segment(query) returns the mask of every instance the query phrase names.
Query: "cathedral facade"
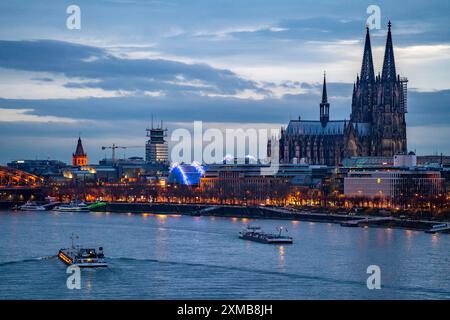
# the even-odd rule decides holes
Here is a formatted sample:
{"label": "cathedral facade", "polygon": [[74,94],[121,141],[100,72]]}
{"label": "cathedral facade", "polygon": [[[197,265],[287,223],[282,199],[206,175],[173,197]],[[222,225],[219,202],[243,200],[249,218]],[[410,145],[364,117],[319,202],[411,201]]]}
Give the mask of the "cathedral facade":
{"label": "cathedral facade", "polygon": [[349,120],[330,120],[330,103],[328,102],[326,80],[324,74],[322,97],[321,103],[319,104],[320,120],[291,120],[286,129],[282,128],[279,143],[279,159],[281,163],[292,163],[303,161],[309,164],[318,164],[332,166],[340,165],[343,159],[355,156],[393,156],[400,153],[406,153],[407,149],[406,127],[405,114],[407,110],[407,79],[399,76],[396,72],[391,30],[391,23],[389,22],[382,72],[376,76],[374,70],[369,30],[367,27],[361,71],[357,77],[353,87],[351,114]]}

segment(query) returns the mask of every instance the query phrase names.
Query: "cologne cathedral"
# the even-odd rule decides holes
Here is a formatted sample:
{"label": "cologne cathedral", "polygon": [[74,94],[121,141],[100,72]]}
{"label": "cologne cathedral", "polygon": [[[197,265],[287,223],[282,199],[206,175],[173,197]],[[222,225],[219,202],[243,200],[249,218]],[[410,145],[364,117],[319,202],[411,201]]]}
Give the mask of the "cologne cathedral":
{"label": "cologne cathedral", "polygon": [[396,72],[390,22],[389,21],[382,73],[375,76],[369,31],[367,27],[361,71],[354,82],[352,98],[352,110],[349,120],[330,120],[330,104],[327,97],[326,79],[324,74],[322,97],[319,107],[320,111],[320,120],[302,120],[299,116],[298,120],[291,120],[286,129],[282,128],[279,143],[279,155],[281,163],[294,163],[301,161],[311,164],[334,166],[341,164],[343,159],[355,156],[393,156],[407,151],[407,144],[405,114],[407,110],[407,79],[399,76]]}

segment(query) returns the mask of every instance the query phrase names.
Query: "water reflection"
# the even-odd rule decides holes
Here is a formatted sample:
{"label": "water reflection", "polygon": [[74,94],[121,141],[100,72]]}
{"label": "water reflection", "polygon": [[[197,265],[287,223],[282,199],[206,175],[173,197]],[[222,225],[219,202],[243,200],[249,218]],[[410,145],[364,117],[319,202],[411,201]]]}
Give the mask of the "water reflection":
{"label": "water reflection", "polygon": [[160,227],[157,230],[156,241],[156,245],[154,244],[150,244],[151,249],[156,251],[157,260],[158,259],[163,260],[167,258],[168,254],[167,239],[167,232],[166,228]]}
{"label": "water reflection", "polygon": [[438,234],[432,234],[431,238],[431,242],[433,245],[437,245],[439,242],[439,238]]}
{"label": "water reflection", "polygon": [[278,250],[279,256],[279,264],[280,268],[284,271],[285,267],[285,247],[283,246],[279,246]]}
{"label": "water reflection", "polygon": [[408,240],[411,240],[413,236],[414,232],[413,234],[413,231],[408,229],[409,230],[405,230],[406,236]]}
{"label": "water reflection", "polygon": [[157,220],[159,224],[165,224],[165,222],[167,218],[167,216],[162,214],[157,214],[159,215],[156,215]]}
{"label": "water reflection", "polygon": [[388,227],[386,230],[387,240],[390,242],[392,240],[393,232],[392,228]]}
{"label": "water reflection", "polygon": [[83,270],[85,271],[84,274],[82,270],[81,276],[82,278],[80,279],[83,279],[83,275],[86,280],[85,281],[85,287],[84,289],[88,292],[86,293],[90,293],[92,292],[93,284],[93,277],[92,272],[85,272],[87,271],[94,271],[92,270]]}

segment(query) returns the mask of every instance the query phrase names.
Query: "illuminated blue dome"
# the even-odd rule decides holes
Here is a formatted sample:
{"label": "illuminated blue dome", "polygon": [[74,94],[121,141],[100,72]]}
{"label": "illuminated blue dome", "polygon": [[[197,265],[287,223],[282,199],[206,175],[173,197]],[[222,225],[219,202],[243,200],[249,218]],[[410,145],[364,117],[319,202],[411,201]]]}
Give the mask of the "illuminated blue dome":
{"label": "illuminated blue dome", "polygon": [[168,181],[170,183],[186,185],[198,185],[200,182],[200,178],[204,175],[205,171],[205,167],[196,162],[191,163],[193,164],[181,164],[175,163],[171,165]]}

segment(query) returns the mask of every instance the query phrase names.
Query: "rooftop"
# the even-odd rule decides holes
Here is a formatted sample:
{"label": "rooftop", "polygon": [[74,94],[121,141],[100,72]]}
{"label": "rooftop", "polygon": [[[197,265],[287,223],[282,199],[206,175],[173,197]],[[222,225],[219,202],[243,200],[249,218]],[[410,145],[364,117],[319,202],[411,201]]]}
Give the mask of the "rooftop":
{"label": "rooftop", "polygon": [[[286,130],[287,134],[308,135],[343,135],[345,128],[350,122],[346,120],[335,120],[329,121],[323,126],[321,121],[309,120],[291,120]],[[358,122],[360,123],[352,123],[352,124],[359,135],[364,136],[370,134],[370,123]]]}

